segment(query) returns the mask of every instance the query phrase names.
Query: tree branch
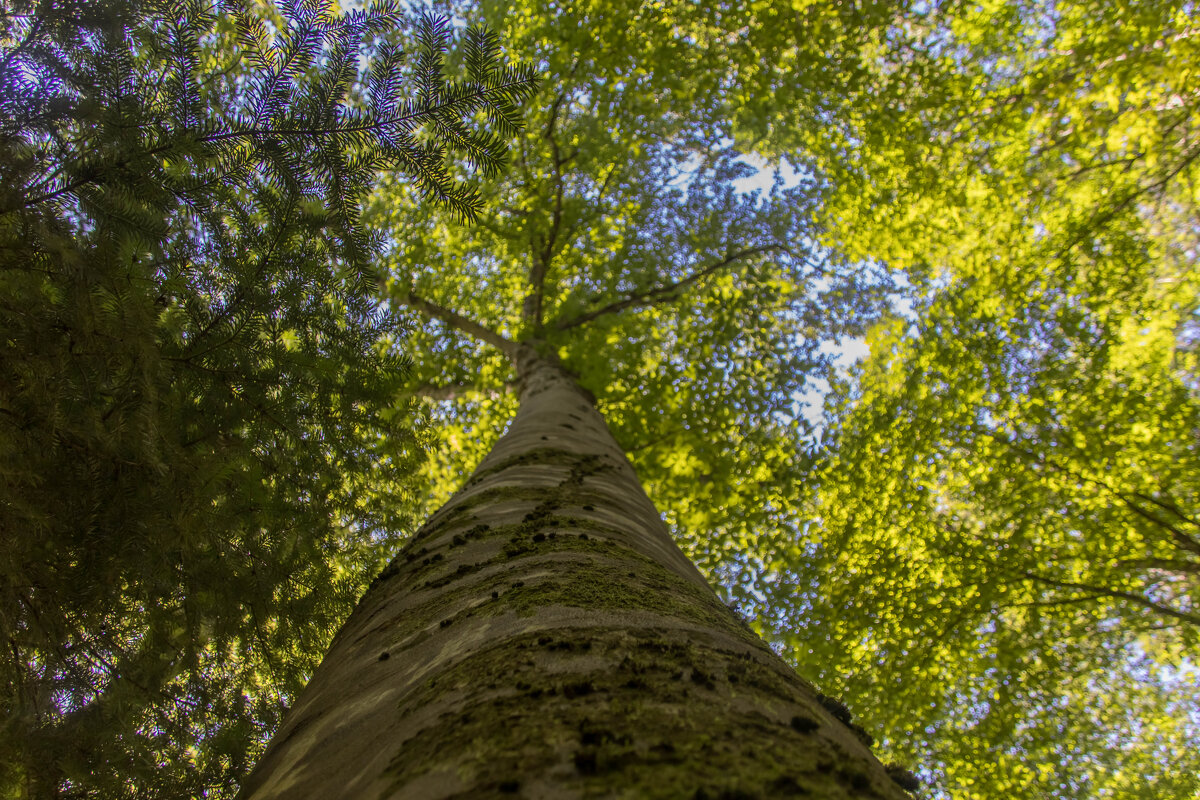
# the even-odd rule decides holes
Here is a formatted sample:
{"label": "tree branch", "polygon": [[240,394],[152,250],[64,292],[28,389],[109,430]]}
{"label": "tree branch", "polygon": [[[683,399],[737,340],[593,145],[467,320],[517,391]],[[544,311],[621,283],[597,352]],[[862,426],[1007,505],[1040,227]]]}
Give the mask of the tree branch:
{"label": "tree branch", "polygon": [[1084,241],[1089,233],[1101,228],[1113,219],[1140,197],[1157,192],[1162,189],[1191,164],[1200,157],[1200,147],[1195,147],[1189,152],[1184,153],[1181,160],[1157,180],[1145,185],[1139,185],[1128,192],[1124,198],[1106,210],[1093,216],[1077,235],[1073,236],[1055,255],[1056,260],[1064,260],[1069,252]]}
{"label": "tree branch", "polygon": [[1123,492],[1102,479],[1091,477],[1047,457],[1042,457],[1020,445],[1005,434],[976,427],[973,431],[1007,447],[1016,454],[1036,473],[1035,466],[1044,466],[1080,481],[1098,487],[1123,504],[1129,511],[1167,531],[1180,549],[1200,556],[1200,541],[1133,500],[1134,497],[1151,503],[1174,515],[1189,524],[1200,527],[1198,523],[1174,506],[1137,491]]}
{"label": "tree branch", "polygon": [[1095,597],[1107,597],[1117,599],[1123,599],[1146,608],[1154,612],[1181,620],[1193,624],[1200,625],[1200,616],[1162,605],[1136,593],[1067,581],[1061,581],[1053,579],[1030,572],[1023,572],[1023,576],[1029,580],[1059,588],[1076,590],[1090,593]]}
{"label": "tree branch", "polygon": [[557,241],[562,219],[563,193],[563,182],[561,168],[564,161],[560,156],[559,148],[551,133],[548,137],[552,145],[554,169],[554,206],[552,214],[550,229],[542,245],[540,252],[534,253],[532,267],[529,279],[531,294],[526,304],[525,313],[526,319],[539,329],[542,325],[546,275]]}
{"label": "tree branch", "polygon": [[724,258],[677,282],[643,292],[632,294],[628,297],[568,320],[559,320],[554,327],[560,330],[566,330],[589,322],[599,317],[629,309],[652,305],[661,300],[673,298],[680,291],[727,266],[745,257],[775,251],[786,251],[782,245],[765,245],[743,249]]}
{"label": "tree branch", "polygon": [[528,281],[529,291],[524,303],[522,314],[525,321],[532,324],[534,328],[541,328],[543,318],[545,279],[553,253],[562,219],[563,187],[561,168],[566,160],[562,158],[554,133],[560,110],[567,97],[565,89],[555,97],[544,131],[543,136],[551,145],[554,183],[554,208],[552,214],[550,229],[544,241],[534,244]]}
{"label": "tree branch", "polygon": [[514,342],[468,318],[420,297],[412,290],[405,295],[398,296],[399,301],[432,319],[436,319],[476,340],[495,346],[506,355],[511,357],[516,346]]}
{"label": "tree branch", "polygon": [[438,386],[430,383],[421,384],[411,390],[412,395],[436,401],[454,400],[473,392],[484,394],[494,399],[506,394],[510,394],[516,391],[518,384],[514,379],[502,383],[499,388],[482,388],[474,385],[461,383]]}

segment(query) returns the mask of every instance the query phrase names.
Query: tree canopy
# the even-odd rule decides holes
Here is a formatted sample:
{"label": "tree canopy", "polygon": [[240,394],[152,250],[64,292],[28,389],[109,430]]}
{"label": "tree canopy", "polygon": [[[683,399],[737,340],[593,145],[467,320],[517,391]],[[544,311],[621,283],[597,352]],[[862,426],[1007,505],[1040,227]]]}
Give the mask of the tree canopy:
{"label": "tree canopy", "polygon": [[[502,66],[494,37],[386,8],[340,17],[307,3],[285,13],[265,4],[16,5],[3,33],[3,377],[0,384],[6,704],[2,762],[8,785],[64,782],[79,792],[230,791],[374,570],[486,453],[514,412],[505,342],[536,339],[589,389],[686,553],[802,673],[843,698],[889,758],[911,764],[938,797],[1098,797],[1191,796],[1200,793],[1196,683],[1200,539],[1197,450],[1197,34],[1191,3],[539,3],[482,1],[438,6],[453,19],[484,24],[539,75]],[[870,354],[848,369],[845,349],[862,336]],[[37,771],[46,752],[60,771]],[[518,131],[515,102],[529,97]]]}

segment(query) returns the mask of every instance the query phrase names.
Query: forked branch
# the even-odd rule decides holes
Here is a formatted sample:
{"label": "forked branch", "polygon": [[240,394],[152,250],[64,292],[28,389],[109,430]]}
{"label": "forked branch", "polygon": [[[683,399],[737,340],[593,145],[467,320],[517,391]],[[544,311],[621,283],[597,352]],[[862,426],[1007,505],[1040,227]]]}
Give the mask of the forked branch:
{"label": "forked branch", "polygon": [[474,321],[460,314],[420,297],[411,290],[405,295],[401,295],[398,300],[432,319],[437,319],[452,328],[477,340],[494,346],[508,356],[512,356],[516,343]]}
{"label": "forked branch", "polygon": [[529,294],[526,298],[523,310],[523,318],[535,328],[542,327],[546,276],[556,247],[562,219],[564,186],[562,168],[574,156],[563,158],[555,136],[555,128],[561,108],[568,97],[565,90],[556,96],[542,137],[551,145],[554,183],[554,204],[549,232],[544,239],[534,236],[531,268],[529,276]]}
{"label": "forked branch", "polygon": [[1156,613],[1200,626],[1200,616],[1156,602],[1138,593],[1068,581],[1061,581],[1027,571],[1022,574],[1027,580],[1059,588],[1084,592],[1092,595],[1092,599],[1103,597],[1127,601]]}
{"label": "forked branch", "polygon": [[763,245],[740,250],[676,282],[645,291],[631,294],[627,297],[567,320],[561,320],[556,323],[556,329],[567,330],[587,323],[602,316],[618,313],[627,309],[651,306],[661,301],[673,299],[683,290],[701,280],[744,258],[769,252],[787,251],[782,245]]}
{"label": "forked branch", "polygon": [[436,401],[454,400],[473,393],[477,393],[495,399],[503,395],[516,392],[518,384],[516,380],[508,380],[498,387],[482,388],[475,385],[462,383],[445,385],[436,385],[429,383],[422,384],[411,390],[412,395]]}

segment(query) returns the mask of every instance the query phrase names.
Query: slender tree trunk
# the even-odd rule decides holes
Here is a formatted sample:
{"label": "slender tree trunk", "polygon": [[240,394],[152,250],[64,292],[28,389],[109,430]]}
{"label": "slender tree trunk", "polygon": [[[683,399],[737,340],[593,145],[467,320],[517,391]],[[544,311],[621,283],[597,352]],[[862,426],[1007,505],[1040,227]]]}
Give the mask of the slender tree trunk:
{"label": "slender tree trunk", "polygon": [[568,375],[526,346],[513,348],[520,381],[520,409],[509,430],[457,494],[427,522],[367,591],[243,788],[246,798],[481,798],[506,795],[536,798],[611,797],[647,798],[904,797],[835,703],[824,700],[721,602],[674,542],[593,403]]}

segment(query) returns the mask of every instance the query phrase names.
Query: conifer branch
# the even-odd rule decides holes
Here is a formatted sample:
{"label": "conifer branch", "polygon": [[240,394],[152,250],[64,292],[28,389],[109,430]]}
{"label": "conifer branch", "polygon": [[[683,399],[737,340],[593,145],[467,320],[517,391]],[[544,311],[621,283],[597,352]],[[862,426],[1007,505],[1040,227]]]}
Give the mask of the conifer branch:
{"label": "conifer branch", "polygon": [[[394,173],[424,198],[467,218],[480,208],[473,176],[497,173],[520,123],[519,104],[537,83],[531,68],[506,65],[495,35],[427,16],[413,22],[397,0],[342,14],[314,0],[265,5],[245,0],[25,2],[34,12],[9,27],[0,54],[0,267],[11,279],[0,290],[10,359],[0,365],[5,441],[25,454],[0,487],[4,524],[30,534],[0,543],[13,586],[37,587],[27,598],[0,597],[10,647],[9,686],[34,715],[6,717],[6,743],[23,742],[14,762],[29,765],[29,785],[110,797],[136,779],[119,771],[152,748],[164,769],[154,780],[164,796],[189,796],[182,786],[236,786],[244,741],[211,736],[211,709],[225,709],[239,731],[271,726],[271,703],[293,690],[317,653],[275,658],[281,635],[318,640],[358,591],[315,554],[339,551],[360,531],[395,530],[414,431],[390,411],[408,376],[409,362],[394,349],[400,320],[381,311],[369,275],[384,238],[363,220],[361,206],[382,171]],[[28,749],[51,739],[73,749],[76,768]],[[508,351],[510,343],[457,315],[439,318]],[[215,635],[242,653],[234,668],[209,643]],[[214,754],[199,765],[181,755],[199,741]],[[442,68],[451,45],[462,54],[460,71]],[[257,693],[264,703],[242,704],[246,692]],[[264,630],[267,617],[289,629]]]}
{"label": "conifer branch", "polygon": [[[495,95],[518,89],[532,89],[538,83],[533,77],[524,77],[495,87],[482,87],[462,96],[454,97],[444,102],[427,106],[417,106],[404,113],[376,119],[367,119],[359,123],[326,127],[295,128],[285,127],[262,127],[225,131],[214,135],[199,137],[197,141],[205,143],[215,143],[231,139],[267,136],[290,137],[309,137],[352,134],[368,132],[376,133],[389,127],[413,123],[419,123],[447,112],[473,110],[482,106]],[[168,145],[149,151],[152,155],[169,149]]]}

